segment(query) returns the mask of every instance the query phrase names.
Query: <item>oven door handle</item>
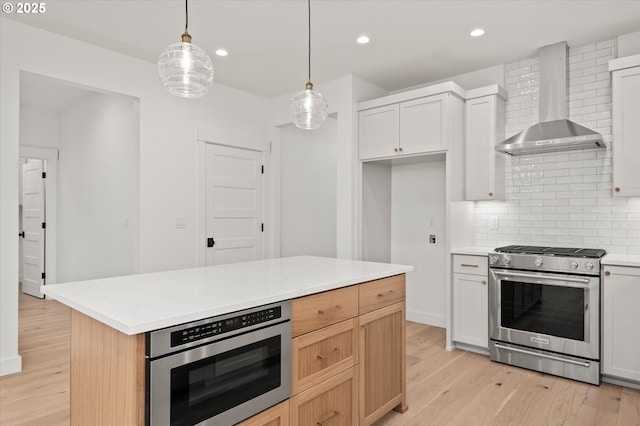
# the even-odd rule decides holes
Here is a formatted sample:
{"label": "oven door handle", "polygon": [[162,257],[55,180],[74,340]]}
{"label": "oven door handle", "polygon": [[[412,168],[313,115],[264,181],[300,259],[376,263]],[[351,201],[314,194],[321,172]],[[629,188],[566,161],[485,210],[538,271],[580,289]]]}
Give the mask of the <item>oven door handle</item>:
{"label": "oven door handle", "polygon": [[550,280],[566,282],[584,284],[584,287],[588,287],[590,280],[583,278],[565,277],[549,276],[545,275],[545,276],[536,275],[521,273],[509,272],[505,272],[493,270],[492,272],[496,275],[501,276],[508,276],[524,278],[528,278],[542,280]]}
{"label": "oven door handle", "polygon": [[587,368],[591,365],[589,362],[577,361],[554,356],[525,350],[517,348],[501,345],[499,343],[495,343],[494,346],[499,349],[535,356],[548,359],[567,363],[582,366]]}

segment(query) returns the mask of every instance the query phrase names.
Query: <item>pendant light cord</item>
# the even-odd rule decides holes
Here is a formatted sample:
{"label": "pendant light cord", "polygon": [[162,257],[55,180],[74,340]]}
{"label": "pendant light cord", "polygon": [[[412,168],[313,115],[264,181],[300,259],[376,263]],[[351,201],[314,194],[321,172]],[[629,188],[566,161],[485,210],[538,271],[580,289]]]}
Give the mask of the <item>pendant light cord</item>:
{"label": "pendant light cord", "polygon": [[188,0],[185,0],[185,18],[186,16],[185,25],[185,30],[188,29]]}
{"label": "pendant light cord", "polygon": [[310,0],[308,0],[308,80],[310,83],[311,56],[311,15],[310,4]]}

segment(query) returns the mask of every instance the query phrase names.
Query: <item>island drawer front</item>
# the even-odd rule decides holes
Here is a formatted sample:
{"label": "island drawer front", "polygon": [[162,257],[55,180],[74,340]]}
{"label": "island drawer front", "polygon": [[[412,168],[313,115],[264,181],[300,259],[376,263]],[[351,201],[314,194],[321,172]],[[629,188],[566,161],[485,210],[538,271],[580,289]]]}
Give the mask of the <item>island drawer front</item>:
{"label": "island drawer front", "polygon": [[237,426],[289,426],[289,417],[290,411],[289,400],[285,400],[285,401],[259,413],[252,417],[238,424]]}
{"label": "island drawer front", "polygon": [[329,426],[353,426],[358,424],[358,412],[357,408],[358,396],[358,377],[357,366],[336,375],[313,387],[292,397],[291,401],[290,426],[308,426],[312,425]]}
{"label": "island drawer front", "polygon": [[295,299],[292,302],[292,336],[295,337],[305,333],[358,316],[358,286],[350,286]]}
{"label": "island drawer front", "polygon": [[359,286],[359,314],[364,314],[405,300],[405,275],[402,274],[364,283]]}
{"label": "island drawer front", "polygon": [[487,256],[459,255],[453,255],[453,269],[454,273],[458,273],[488,276],[488,260]]}
{"label": "island drawer front", "polygon": [[323,381],[341,371],[354,366],[358,363],[358,318],[353,318],[331,326],[294,338],[292,344],[292,394],[296,394]]}

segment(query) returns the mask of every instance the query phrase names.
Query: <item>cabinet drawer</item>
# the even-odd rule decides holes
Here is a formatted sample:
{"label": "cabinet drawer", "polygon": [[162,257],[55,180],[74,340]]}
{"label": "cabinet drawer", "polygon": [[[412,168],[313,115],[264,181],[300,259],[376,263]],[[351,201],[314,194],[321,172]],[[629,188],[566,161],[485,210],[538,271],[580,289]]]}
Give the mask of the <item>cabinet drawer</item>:
{"label": "cabinet drawer", "polygon": [[238,424],[237,426],[289,426],[289,415],[290,411],[289,404],[289,400],[285,401],[259,413],[252,417]]}
{"label": "cabinet drawer", "polygon": [[488,256],[458,255],[453,255],[453,272],[456,273],[479,275],[488,276]]}
{"label": "cabinet drawer", "polygon": [[362,314],[405,300],[405,275],[402,274],[361,284],[359,286],[359,313]]}
{"label": "cabinet drawer", "polygon": [[291,398],[291,409],[290,422],[291,426],[353,426],[358,424],[357,399],[358,384],[356,366],[328,379],[321,383]]}
{"label": "cabinet drawer", "polygon": [[351,286],[343,288],[294,299],[292,303],[292,336],[295,337],[305,333],[358,316],[358,286]]}
{"label": "cabinet drawer", "polygon": [[310,387],[319,383],[341,371],[354,366],[357,362],[358,338],[357,334],[358,326],[358,319],[354,318],[295,338],[292,343],[292,394],[296,394]]}

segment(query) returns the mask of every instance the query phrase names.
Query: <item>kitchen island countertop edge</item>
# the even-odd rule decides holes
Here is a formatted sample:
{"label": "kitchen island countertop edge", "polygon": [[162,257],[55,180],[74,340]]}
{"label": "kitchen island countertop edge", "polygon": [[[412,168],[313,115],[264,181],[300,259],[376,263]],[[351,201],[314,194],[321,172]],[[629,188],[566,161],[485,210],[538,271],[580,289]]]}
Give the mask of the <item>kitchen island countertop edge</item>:
{"label": "kitchen island countertop edge", "polygon": [[133,335],[241,310],[400,274],[412,271],[413,266],[309,256],[299,256],[276,259],[124,276],[41,286],[41,291],[48,296],[127,335]]}

